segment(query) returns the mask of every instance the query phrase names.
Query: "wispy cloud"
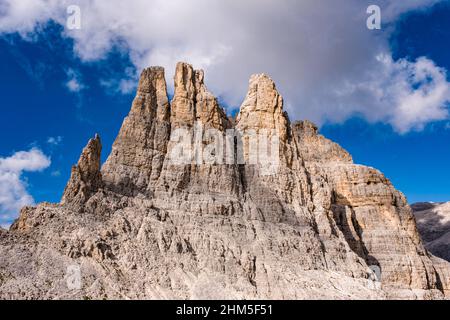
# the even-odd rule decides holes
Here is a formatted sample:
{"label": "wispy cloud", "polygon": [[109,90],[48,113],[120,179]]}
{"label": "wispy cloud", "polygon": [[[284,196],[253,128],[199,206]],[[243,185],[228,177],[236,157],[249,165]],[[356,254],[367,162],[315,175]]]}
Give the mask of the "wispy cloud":
{"label": "wispy cloud", "polygon": [[55,170],[51,172],[51,176],[54,177],[60,177],[61,175],[61,171],[59,170]]}
{"label": "wispy cloud", "polygon": [[0,224],[7,226],[9,224],[16,218],[20,210],[24,206],[34,204],[34,200],[27,190],[27,182],[23,175],[24,172],[32,172],[41,171],[49,167],[51,163],[50,158],[45,155],[42,151],[36,148],[32,148],[31,150],[17,152],[10,157],[0,158]]}
{"label": "wispy cloud", "polygon": [[68,80],[67,79],[66,85],[67,89],[72,92],[77,93],[84,89],[86,87],[82,82],[81,78],[81,74],[73,69],[68,69],[66,72]]}
{"label": "wispy cloud", "polygon": [[42,90],[44,87],[44,82],[45,84],[44,77],[45,73],[49,71],[50,67],[41,61],[32,61],[25,55],[16,47],[15,40],[8,39],[10,45],[8,50],[10,54],[14,57],[17,63],[31,80]]}
{"label": "wispy cloud", "polygon": [[129,94],[133,92],[136,88],[138,79],[136,78],[132,78],[130,79],[102,79],[99,81],[100,85],[106,89],[107,89],[107,93],[112,94]]}
{"label": "wispy cloud", "polygon": [[49,137],[47,140],[47,144],[49,144],[51,146],[57,146],[61,144],[63,140],[63,137],[61,136],[56,136],[54,137]]}
{"label": "wispy cloud", "polygon": [[450,100],[450,86],[447,80],[446,70],[435,65],[433,61],[423,57],[413,61],[402,59],[394,61],[390,55],[383,54],[376,57],[377,70],[372,70],[370,74],[360,78],[358,82],[350,81],[336,85],[334,93],[338,98],[336,103],[343,109],[351,110],[365,115],[369,121],[381,121],[391,124],[396,131],[402,134],[414,130],[422,130],[427,123],[448,119],[449,115],[447,104]]}
{"label": "wispy cloud", "polygon": [[125,69],[125,73],[120,76],[115,75],[106,79],[100,79],[99,84],[106,89],[107,89],[107,93],[112,94],[130,94],[136,89],[139,76],[135,68],[129,67]]}

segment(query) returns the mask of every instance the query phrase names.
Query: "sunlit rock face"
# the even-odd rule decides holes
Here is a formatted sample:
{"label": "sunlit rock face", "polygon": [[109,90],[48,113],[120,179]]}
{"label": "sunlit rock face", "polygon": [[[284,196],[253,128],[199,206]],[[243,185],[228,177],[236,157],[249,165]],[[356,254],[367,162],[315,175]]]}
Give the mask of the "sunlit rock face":
{"label": "sunlit rock face", "polygon": [[[0,229],[0,298],[181,299],[233,298],[238,299],[440,299],[450,294],[450,264],[433,256],[425,249],[419,236],[413,214],[405,199],[380,172],[372,168],[353,164],[352,157],[338,145],[320,135],[316,126],[308,121],[291,123],[283,107],[283,99],[270,77],[262,73],[250,78],[248,91],[236,119],[230,119],[206,87],[204,72],[180,62],[176,67],[173,101],[168,100],[164,71],[160,66],[143,70],[129,115],[125,119],[107,161],[100,167],[101,142],[98,136],[89,141],[72,173],[61,202],[57,204],[42,203],[35,207],[25,207],[9,231]],[[264,147],[258,137],[256,146],[252,134],[275,142],[267,148],[278,157],[271,159],[269,171],[258,153],[255,163],[247,161]],[[172,157],[183,138],[187,145],[196,145],[184,162],[174,162]],[[215,160],[211,162],[197,160],[215,138],[223,142],[211,152]],[[202,129],[200,135],[193,132],[199,125]],[[223,150],[226,162],[217,157]]]}

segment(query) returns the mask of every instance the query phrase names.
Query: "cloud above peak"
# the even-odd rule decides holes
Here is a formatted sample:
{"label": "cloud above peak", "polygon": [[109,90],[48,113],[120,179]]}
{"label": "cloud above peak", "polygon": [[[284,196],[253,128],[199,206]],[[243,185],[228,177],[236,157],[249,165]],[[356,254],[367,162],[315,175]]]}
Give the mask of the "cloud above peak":
{"label": "cloud above peak", "polygon": [[[319,0],[293,1],[266,0],[230,1],[200,0],[184,1],[146,0],[112,1],[94,0],[63,1],[49,0],[19,1],[3,0],[0,9],[0,33],[17,32],[26,36],[40,30],[42,25],[51,20],[65,26],[67,18],[67,5],[76,4],[81,8],[81,30],[64,30],[63,35],[74,40],[74,51],[84,61],[102,60],[115,46],[126,50],[138,70],[151,65],[161,65],[166,68],[168,80],[172,78],[176,61],[188,61],[196,67],[205,69],[207,86],[232,108],[238,107],[245,96],[249,75],[262,72],[269,73],[285,98],[290,116],[295,119],[308,118],[318,123],[343,121],[357,113],[370,121],[381,121],[391,124],[396,131],[403,133],[413,130],[421,130],[427,123],[448,118],[449,86],[445,71],[424,57],[416,61],[400,60],[394,62],[388,40],[400,15],[411,11],[427,9],[439,0],[400,1],[396,0],[377,1],[382,13],[383,30],[368,30],[366,26],[367,8],[374,1],[350,0],[343,2]],[[126,85],[120,92],[129,92],[131,75],[105,84],[121,83]]]}
{"label": "cloud above peak", "polygon": [[23,172],[34,172],[41,171],[50,166],[51,160],[40,150],[36,148],[33,148],[28,151],[21,151],[17,152],[10,157],[0,158],[0,225],[6,226],[12,222],[12,220],[16,218],[18,213],[23,206],[34,204],[34,200],[27,190],[27,183],[23,176]]}

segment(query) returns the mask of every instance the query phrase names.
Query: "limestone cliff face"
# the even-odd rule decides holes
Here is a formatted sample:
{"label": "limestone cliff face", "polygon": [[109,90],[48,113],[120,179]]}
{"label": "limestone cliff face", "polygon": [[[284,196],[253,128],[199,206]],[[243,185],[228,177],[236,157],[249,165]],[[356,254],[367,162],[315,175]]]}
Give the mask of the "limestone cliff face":
{"label": "limestone cliff face", "polygon": [[170,134],[170,109],[163,67],[153,67],[144,70],[140,79],[136,96],[129,114],[125,119],[118,136],[113,146],[112,151],[102,169],[104,180],[109,189],[116,190],[122,193],[126,191],[131,196],[146,190],[150,182],[157,179],[161,170],[162,159],[164,159]]}
{"label": "limestone cliff face", "polygon": [[[283,108],[283,100],[274,83],[266,74],[251,76],[248,91],[235,122],[230,120],[204,84],[204,72],[180,62],[176,68],[174,97],[169,103],[163,68],[148,68],[142,73],[136,97],[105,164],[99,169],[99,138],[90,141],[72,175],[60,204],[41,204],[34,208],[26,207],[10,231],[0,231],[0,298],[143,298],[166,299],[179,298],[296,299],[300,298],[373,299],[399,298],[418,299],[439,299],[450,295],[450,264],[434,257],[423,247],[411,210],[402,194],[377,170],[353,164],[351,156],[338,145],[319,135],[316,127],[308,121],[291,123]],[[269,174],[260,163],[241,163],[236,156],[227,157],[233,162],[199,162],[197,157],[211,137],[205,132],[190,134],[199,122],[225,139],[228,131],[233,129],[232,152],[242,147],[244,155],[250,156],[253,146],[246,134],[251,131],[279,138],[276,151],[279,155],[276,170]],[[182,136],[173,137],[181,129],[186,129],[185,141],[195,144],[199,139],[201,148],[192,153],[185,163],[173,162],[171,158]],[[80,285],[75,288],[67,283],[74,277],[70,270],[79,270]],[[211,153],[217,156],[220,147]]]}

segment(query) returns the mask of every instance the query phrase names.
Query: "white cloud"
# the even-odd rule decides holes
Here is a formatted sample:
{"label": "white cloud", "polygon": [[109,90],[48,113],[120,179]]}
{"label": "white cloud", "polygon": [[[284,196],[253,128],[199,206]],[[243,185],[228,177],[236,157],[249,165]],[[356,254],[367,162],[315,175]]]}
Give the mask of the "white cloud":
{"label": "white cloud", "polygon": [[[292,118],[308,118],[321,124],[326,121],[337,122],[342,121],[357,113],[372,121],[384,121],[391,124],[399,133],[422,128],[427,122],[447,118],[448,88],[445,72],[428,59],[392,61],[388,39],[394,30],[393,24],[403,13],[427,8],[440,1],[434,0],[400,1],[396,0],[381,0],[376,2],[382,9],[383,28],[380,32],[366,29],[367,7],[374,2],[370,0],[331,1],[321,0],[249,0],[245,1],[185,0],[137,0],[121,1],[85,0],[71,1],[41,0],[25,1],[3,0],[0,22],[0,32],[18,32],[28,35],[50,19],[65,25],[67,5],[76,2],[82,9],[82,30],[64,30],[64,35],[74,40],[75,51],[83,61],[102,60],[114,45],[129,50],[131,59],[138,69],[151,65],[161,65],[166,68],[168,80],[172,78],[176,61],[189,61],[197,67],[206,69],[206,80],[210,89],[232,106],[237,107],[243,99],[250,73],[268,72],[276,82],[286,101]],[[133,89],[128,77],[110,83],[123,93]],[[431,80],[415,82],[414,77],[423,70]]]}
{"label": "white cloud", "polygon": [[52,146],[57,146],[61,144],[63,140],[63,137],[61,136],[58,136],[54,137],[50,137],[47,139],[47,143]]}
{"label": "white cloud", "polygon": [[[388,119],[390,123],[402,133],[406,132],[412,129],[423,129],[424,124],[431,121],[447,119],[449,114],[447,106],[450,101],[450,87],[446,77],[446,71],[436,66],[431,60],[424,58],[420,58],[414,63],[403,60],[394,63],[390,57],[386,57],[381,59],[392,73],[390,80],[390,87],[385,87],[386,97],[392,99],[393,111]],[[389,83],[387,79],[384,83]]]}
{"label": "white cloud", "polygon": [[124,76],[126,77],[122,79],[111,78],[105,79],[100,79],[99,84],[108,90],[106,92],[113,94],[121,93],[122,94],[130,94],[136,89],[139,76],[134,68],[128,67],[130,68],[126,68]]}
{"label": "white cloud", "polygon": [[51,161],[41,150],[34,148],[29,151],[23,151],[17,152],[10,157],[0,158],[0,224],[6,226],[16,218],[18,213],[23,206],[34,204],[34,199],[27,191],[27,183],[23,176],[23,172],[32,172],[41,171],[50,166]]}
{"label": "white cloud", "polygon": [[79,92],[85,88],[85,87],[82,83],[81,79],[81,75],[79,73],[72,69],[68,69],[66,72],[68,79],[66,83],[66,87],[70,90],[69,91],[76,93]]}
{"label": "white cloud", "polygon": [[370,122],[381,121],[391,124],[399,133],[405,133],[411,130],[422,130],[424,125],[429,122],[447,119],[449,115],[447,105],[450,100],[450,86],[446,79],[446,71],[436,66],[431,60],[422,57],[413,62],[402,59],[395,61],[388,55],[377,55],[374,63],[378,67],[371,69],[368,74],[362,75],[357,81],[347,81],[336,85],[331,97],[336,96],[336,106],[343,111],[338,117],[330,113],[329,117],[341,121],[353,113],[363,114]]}
{"label": "white cloud", "polygon": [[54,177],[60,177],[61,175],[61,171],[59,170],[55,170],[51,172],[51,176]]}

